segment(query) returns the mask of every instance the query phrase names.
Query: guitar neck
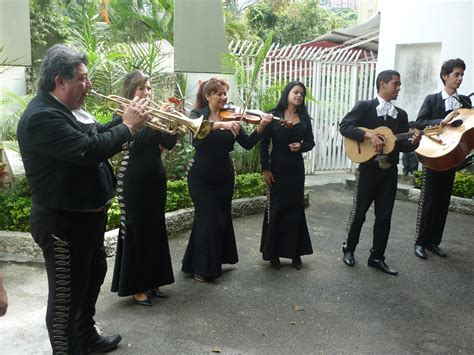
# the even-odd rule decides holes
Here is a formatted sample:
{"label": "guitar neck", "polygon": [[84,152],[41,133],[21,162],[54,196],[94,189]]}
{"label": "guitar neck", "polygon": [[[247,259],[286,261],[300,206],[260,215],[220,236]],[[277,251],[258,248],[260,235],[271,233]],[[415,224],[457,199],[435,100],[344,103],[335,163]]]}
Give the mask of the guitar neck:
{"label": "guitar neck", "polygon": [[[403,133],[395,135],[396,137],[396,141],[399,141],[411,138],[412,137],[414,133],[412,132],[407,132]],[[422,131],[419,133],[422,134]]]}
{"label": "guitar neck", "polygon": [[[412,137],[414,133],[415,132],[404,132],[406,133],[402,133],[395,135],[397,141],[408,139]],[[421,130],[419,131],[420,135],[424,135],[424,130]]]}

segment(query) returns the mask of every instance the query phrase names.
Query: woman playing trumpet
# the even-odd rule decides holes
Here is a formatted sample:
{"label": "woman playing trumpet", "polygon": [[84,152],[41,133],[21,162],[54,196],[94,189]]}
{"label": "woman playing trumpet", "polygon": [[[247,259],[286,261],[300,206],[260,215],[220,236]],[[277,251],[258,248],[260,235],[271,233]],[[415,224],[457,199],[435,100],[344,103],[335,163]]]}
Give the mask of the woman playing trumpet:
{"label": "woman playing trumpet", "polygon": [[191,116],[195,118],[202,116],[208,121],[212,123],[212,129],[208,136],[203,139],[194,139],[195,154],[188,167],[188,187],[195,209],[195,215],[191,234],[182,264],[182,271],[193,274],[196,280],[203,281],[214,279],[222,275],[222,264],[234,264],[238,262],[238,257],[231,215],[231,204],[234,187],[234,169],[232,160],[229,154],[232,150],[236,141],[245,149],[251,149],[260,139],[260,135],[272,119],[271,115],[263,114],[258,127],[252,134],[248,135],[238,121],[222,122],[219,113],[227,101],[228,86],[226,82],[217,78],[212,78],[200,84],[196,102],[196,109],[192,111]]}
{"label": "woman playing trumpet", "polygon": [[[146,306],[151,306],[151,297],[167,298],[160,290],[160,286],[170,284],[174,281],[165,221],[166,189],[167,183],[166,172],[161,159],[162,149],[172,149],[176,144],[177,136],[164,133],[144,126],[135,136],[133,144],[124,153],[124,158],[119,171],[118,194],[121,205],[121,224],[119,233],[112,286],[112,292],[117,292],[119,296],[126,296],[133,295],[132,299],[135,303]],[[125,77],[122,93],[123,98],[131,99],[136,96],[149,98],[151,94],[151,88],[149,78],[140,71],[133,71]]]}

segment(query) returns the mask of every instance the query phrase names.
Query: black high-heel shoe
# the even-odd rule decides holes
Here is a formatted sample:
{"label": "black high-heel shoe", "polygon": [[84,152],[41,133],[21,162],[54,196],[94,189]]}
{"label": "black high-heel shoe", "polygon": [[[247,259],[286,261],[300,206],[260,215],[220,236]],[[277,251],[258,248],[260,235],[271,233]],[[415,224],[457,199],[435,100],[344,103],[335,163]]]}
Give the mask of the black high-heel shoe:
{"label": "black high-heel shoe", "polygon": [[206,278],[202,276],[197,274],[193,274],[194,279],[200,282],[206,282]]}
{"label": "black high-heel shoe", "polygon": [[137,300],[133,294],[132,299],[135,304],[137,304],[143,306],[152,306],[152,304],[150,298],[147,297],[146,299],[142,300]]}
{"label": "black high-heel shoe", "polygon": [[300,256],[298,256],[292,259],[292,264],[295,269],[300,270],[302,267],[302,261]]}
{"label": "black high-heel shoe", "polygon": [[156,291],[153,289],[151,289],[150,292],[153,298],[168,298],[168,296],[164,293],[160,291]]}
{"label": "black high-heel shoe", "polygon": [[278,257],[274,258],[273,257],[270,261],[270,264],[273,269],[278,270],[282,267],[281,266],[280,261]]}

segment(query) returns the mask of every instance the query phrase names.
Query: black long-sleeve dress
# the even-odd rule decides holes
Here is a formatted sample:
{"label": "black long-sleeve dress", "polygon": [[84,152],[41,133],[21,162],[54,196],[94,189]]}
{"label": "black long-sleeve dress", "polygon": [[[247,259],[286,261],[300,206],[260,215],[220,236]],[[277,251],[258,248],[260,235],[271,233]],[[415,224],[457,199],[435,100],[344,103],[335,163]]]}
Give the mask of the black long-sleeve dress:
{"label": "black long-sleeve dress", "polygon": [[[277,257],[292,258],[313,253],[311,242],[307,226],[304,209],[304,182],[305,178],[303,152],[311,151],[315,144],[309,117],[300,117],[301,122],[290,128],[285,127],[277,121],[273,121],[263,133],[261,143],[261,164],[262,170],[271,170],[275,180],[270,189],[267,190],[268,201],[263,223],[260,249],[264,260],[270,260]],[[301,148],[299,152],[291,152],[288,145],[296,142],[301,142]],[[283,117],[284,112],[271,112],[278,117]],[[270,141],[272,146],[271,153],[269,151]]]}
{"label": "black long-sleeve dress", "polygon": [[173,283],[174,279],[165,222],[166,190],[167,183],[166,172],[161,159],[160,145],[167,149],[173,148],[177,140],[177,135],[169,135],[144,126],[136,135],[135,139],[129,150],[124,151],[124,158],[118,174],[118,198],[122,205],[121,225],[118,240],[114,271],[112,283],[112,292],[118,292],[118,296],[126,296],[147,291],[153,288]]}
{"label": "black long-sleeve dress", "polygon": [[[188,167],[188,187],[195,209],[193,225],[191,234],[182,263],[182,272],[195,274],[212,279],[222,275],[222,264],[234,264],[238,262],[238,256],[231,214],[231,203],[233,194],[235,175],[233,163],[230,154],[236,141],[245,149],[251,149],[260,139],[260,135],[255,131],[249,136],[241,126],[239,135],[235,138],[229,130],[214,130],[204,139],[194,139],[195,154]],[[191,119],[204,115],[204,119],[208,119],[210,113],[208,107],[201,110],[192,110]]]}

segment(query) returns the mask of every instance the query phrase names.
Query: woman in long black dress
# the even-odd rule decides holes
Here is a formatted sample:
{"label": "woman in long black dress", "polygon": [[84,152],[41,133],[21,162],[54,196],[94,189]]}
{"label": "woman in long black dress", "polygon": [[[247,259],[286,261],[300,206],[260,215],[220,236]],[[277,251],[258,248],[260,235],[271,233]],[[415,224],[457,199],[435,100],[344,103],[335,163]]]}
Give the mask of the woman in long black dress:
{"label": "woman in long black dress", "polygon": [[[135,303],[146,306],[151,306],[151,297],[167,298],[165,294],[160,291],[159,286],[171,284],[174,280],[165,221],[166,190],[167,184],[166,172],[161,159],[162,148],[172,149],[176,143],[177,139],[176,135],[170,135],[144,126],[137,133],[134,140],[129,149],[125,150],[122,162],[118,175],[118,196],[121,207],[121,225],[118,239],[112,287],[112,292],[118,292],[119,297],[132,295]],[[140,71],[135,71],[128,74],[125,78],[122,93],[123,97],[130,99],[136,96],[143,97],[151,97],[151,88],[149,78]]]}
{"label": "woman in long black dress", "polygon": [[219,112],[224,106],[227,101],[228,86],[226,82],[215,78],[211,78],[200,85],[197,95],[196,108],[191,114],[191,118],[203,117],[213,123],[211,133],[203,139],[194,139],[195,154],[188,167],[188,187],[195,209],[195,213],[191,235],[187,246],[182,265],[182,271],[193,274],[196,280],[203,281],[214,279],[222,275],[222,264],[234,264],[238,262],[238,257],[234,232],[231,215],[231,204],[234,187],[234,168],[230,154],[236,141],[245,149],[251,149],[260,139],[260,135],[271,121],[271,115],[264,114],[257,129],[249,136],[237,121],[223,122],[220,117]]}
{"label": "woman in long black dress", "polygon": [[[313,253],[304,210],[304,182],[305,178],[303,153],[311,150],[315,145],[311,124],[311,120],[304,102],[306,91],[305,84],[294,80],[285,87],[276,108],[270,112],[276,117],[280,117],[292,125],[284,125],[274,120],[262,135],[261,146],[261,166],[268,196],[267,210],[264,216],[260,249],[264,260],[269,260],[272,267],[277,270],[281,267],[279,257],[292,259],[293,266],[299,270],[302,266],[301,255],[307,255]],[[268,151],[271,143],[271,152]]]}

